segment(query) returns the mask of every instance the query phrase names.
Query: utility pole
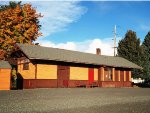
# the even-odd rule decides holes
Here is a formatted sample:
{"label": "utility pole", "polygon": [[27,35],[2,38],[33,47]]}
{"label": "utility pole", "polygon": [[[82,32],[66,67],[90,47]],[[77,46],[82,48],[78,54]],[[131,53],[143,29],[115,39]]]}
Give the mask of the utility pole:
{"label": "utility pole", "polygon": [[114,56],[116,56],[116,26],[115,24],[114,31]]}

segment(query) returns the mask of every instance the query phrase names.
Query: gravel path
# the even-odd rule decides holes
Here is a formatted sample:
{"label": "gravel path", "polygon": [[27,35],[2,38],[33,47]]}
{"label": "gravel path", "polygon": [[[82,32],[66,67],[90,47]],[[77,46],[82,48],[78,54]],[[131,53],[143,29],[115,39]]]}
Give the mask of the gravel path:
{"label": "gravel path", "polygon": [[128,113],[126,112],[133,113],[150,113],[150,89],[134,88],[60,88],[62,89],[56,88],[53,88],[49,89],[40,89],[20,90],[4,91],[0,91],[0,113],[63,113],[61,112],[68,113]]}

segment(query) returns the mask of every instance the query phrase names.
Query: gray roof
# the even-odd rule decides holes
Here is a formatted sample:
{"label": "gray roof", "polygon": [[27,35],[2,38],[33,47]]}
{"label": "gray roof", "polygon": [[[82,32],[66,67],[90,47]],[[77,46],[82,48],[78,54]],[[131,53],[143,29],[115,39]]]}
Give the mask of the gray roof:
{"label": "gray roof", "polygon": [[7,68],[11,69],[11,65],[7,62],[9,61],[5,61],[1,60],[0,63],[0,68],[6,68],[9,69]]}
{"label": "gray roof", "polygon": [[66,62],[81,63],[86,64],[99,65],[110,66],[117,67],[130,68],[134,68],[141,69],[143,68],[123,58],[119,57],[110,56],[98,55],[94,54],[86,53],[75,51],[61,49],[48,47],[44,47],[37,45],[19,44],[17,44],[19,47],[23,52],[29,59],[37,59],[48,60],[61,61]]}

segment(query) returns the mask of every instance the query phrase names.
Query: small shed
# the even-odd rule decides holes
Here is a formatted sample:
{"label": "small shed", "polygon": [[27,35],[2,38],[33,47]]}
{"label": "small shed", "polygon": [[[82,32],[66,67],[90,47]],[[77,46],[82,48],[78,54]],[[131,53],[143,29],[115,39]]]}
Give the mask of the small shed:
{"label": "small shed", "polygon": [[11,65],[7,62],[9,61],[0,61],[0,90],[10,90],[11,78]]}

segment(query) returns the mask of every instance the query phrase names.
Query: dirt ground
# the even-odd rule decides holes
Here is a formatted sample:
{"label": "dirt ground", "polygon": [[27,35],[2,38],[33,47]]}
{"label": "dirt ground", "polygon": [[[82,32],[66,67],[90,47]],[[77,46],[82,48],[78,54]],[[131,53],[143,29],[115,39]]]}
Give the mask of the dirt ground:
{"label": "dirt ground", "polygon": [[0,91],[0,113],[128,113],[150,113],[150,88],[50,88],[48,89],[38,89],[18,90],[4,91]]}

